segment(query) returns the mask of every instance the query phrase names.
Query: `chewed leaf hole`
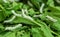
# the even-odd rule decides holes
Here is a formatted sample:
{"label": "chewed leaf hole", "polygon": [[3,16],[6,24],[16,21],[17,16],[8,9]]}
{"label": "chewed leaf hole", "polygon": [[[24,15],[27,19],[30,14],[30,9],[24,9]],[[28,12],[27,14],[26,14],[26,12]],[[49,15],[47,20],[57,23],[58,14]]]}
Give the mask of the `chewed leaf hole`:
{"label": "chewed leaf hole", "polygon": [[47,10],[47,12],[51,12],[51,10]]}

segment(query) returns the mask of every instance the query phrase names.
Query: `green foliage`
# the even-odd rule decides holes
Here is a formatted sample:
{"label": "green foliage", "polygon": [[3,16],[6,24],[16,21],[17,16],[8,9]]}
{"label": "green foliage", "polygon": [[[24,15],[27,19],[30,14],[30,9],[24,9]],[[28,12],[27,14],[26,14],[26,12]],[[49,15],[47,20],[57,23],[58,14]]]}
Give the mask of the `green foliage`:
{"label": "green foliage", "polygon": [[[60,37],[60,6],[59,2],[58,2],[55,0],[0,0],[0,37]],[[60,0],[58,0],[58,1],[59,1]],[[41,12],[42,12],[42,13],[41,14]],[[13,18],[13,16],[14,16],[14,17]]]}

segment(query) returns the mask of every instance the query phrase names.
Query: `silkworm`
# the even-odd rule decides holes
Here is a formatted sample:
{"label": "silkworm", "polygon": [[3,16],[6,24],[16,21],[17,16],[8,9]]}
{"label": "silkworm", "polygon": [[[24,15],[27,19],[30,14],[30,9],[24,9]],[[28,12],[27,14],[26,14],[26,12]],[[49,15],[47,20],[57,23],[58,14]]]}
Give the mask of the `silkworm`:
{"label": "silkworm", "polygon": [[45,4],[43,2],[40,8],[40,13],[43,13],[43,9]]}

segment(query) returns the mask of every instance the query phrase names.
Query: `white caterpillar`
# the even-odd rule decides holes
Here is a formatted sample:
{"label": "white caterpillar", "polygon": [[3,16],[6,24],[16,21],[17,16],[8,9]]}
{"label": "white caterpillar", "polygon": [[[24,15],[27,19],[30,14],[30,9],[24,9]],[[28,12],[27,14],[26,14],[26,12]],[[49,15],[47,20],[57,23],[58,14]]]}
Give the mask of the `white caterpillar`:
{"label": "white caterpillar", "polygon": [[6,27],[5,30],[14,30],[22,26],[22,24],[19,24],[13,27]]}
{"label": "white caterpillar", "polygon": [[57,20],[47,15],[46,17],[50,20],[54,22],[58,21]]}
{"label": "white caterpillar", "polygon": [[40,8],[40,13],[43,13],[43,9],[45,5],[43,2]]}
{"label": "white caterpillar", "polygon": [[28,12],[27,10],[23,10],[22,8],[22,13],[23,17],[32,21],[33,21],[33,17],[32,19],[31,17],[26,15],[25,12],[29,13]]}
{"label": "white caterpillar", "polygon": [[11,19],[7,20],[4,21],[4,23],[12,22],[16,17],[17,16],[13,16]]}

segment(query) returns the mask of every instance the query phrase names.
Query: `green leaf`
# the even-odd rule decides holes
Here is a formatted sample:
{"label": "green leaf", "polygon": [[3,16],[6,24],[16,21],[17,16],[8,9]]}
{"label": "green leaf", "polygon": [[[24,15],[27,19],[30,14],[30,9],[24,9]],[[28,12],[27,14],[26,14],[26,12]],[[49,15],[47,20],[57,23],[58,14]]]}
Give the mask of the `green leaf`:
{"label": "green leaf", "polygon": [[29,8],[29,15],[32,16],[37,13],[31,8],[30,10]]}
{"label": "green leaf", "polygon": [[40,4],[38,4],[42,1],[40,0],[31,0],[31,1],[35,8],[36,7],[38,10],[40,8]]}
{"label": "green leaf", "polygon": [[4,13],[0,11],[0,22],[4,20],[5,18]]}
{"label": "green leaf", "polygon": [[23,3],[19,3],[13,2],[12,6],[14,7],[11,7],[15,10],[21,9],[23,5]]}
{"label": "green leaf", "polygon": [[4,27],[1,23],[0,25],[0,29],[4,29]]}
{"label": "green leaf", "polygon": [[2,34],[4,33],[0,34],[1,37],[16,37],[15,34],[15,32],[5,32],[7,33]]}
{"label": "green leaf", "polygon": [[43,32],[45,36],[46,37],[53,37],[53,36],[50,29],[49,28],[46,24],[38,19],[37,18],[37,22],[41,24],[41,29]]}
{"label": "green leaf", "polygon": [[47,14],[51,16],[52,15],[58,17],[60,17],[60,8],[59,10],[60,7],[56,6],[57,7],[53,6],[53,7],[50,6],[48,7],[44,10]]}
{"label": "green leaf", "polygon": [[24,32],[22,36],[23,37],[30,37],[30,32]]}
{"label": "green leaf", "polygon": [[47,6],[48,5],[53,7],[54,5],[54,1],[52,0],[48,0],[47,2]]}
{"label": "green leaf", "polygon": [[[34,25],[35,24],[31,21],[22,17],[17,17],[10,23],[22,23]],[[23,20],[23,21],[22,22],[22,20]]]}
{"label": "green leaf", "polygon": [[32,27],[31,32],[32,37],[45,37],[43,33],[40,29],[41,28],[39,28],[35,27],[37,28],[33,28]]}

